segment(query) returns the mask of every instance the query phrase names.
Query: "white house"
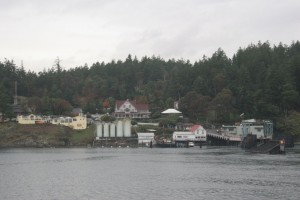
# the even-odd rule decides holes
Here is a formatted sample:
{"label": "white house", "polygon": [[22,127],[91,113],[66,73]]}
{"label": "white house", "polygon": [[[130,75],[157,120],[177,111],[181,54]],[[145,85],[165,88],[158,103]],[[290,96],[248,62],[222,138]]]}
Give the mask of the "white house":
{"label": "white house", "polygon": [[127,99],[126,101],[119,101],[121,100],[116,101],[115,107],[115,111],[112,115],[116,118],[141,118],[139,119],[145,118],[149,118],[151,113],[149,111],[148,104],[144,104],[138,103],[135,101],[131,101]]}
{"label": "white house", "polygon": [[207,134],[205,129],[200,125],[195,125],[191,127],[189,131],[175,131],[173,134],[172,139],[173,137],[173,142],[194,141],[192,142],[206,142],[206,136]]}
{"label": "white house", "polygon": [[17,120],[19,124],[41,124],[50,122],[50,117],[48,116],[41,116],[37,115],[31,114],[26,116],[22,115],[18,115],[17,117]]}
{"label": "white house", "polygon": [[195,141],[196,139],[195,134],[191,133],[193,132],[185,131],[186,132],[182,131],[175,131],[172,136],[173,142],[178,142],[191,141]]}
{"label": "white house", "polygon": [[207,134],[205,129],[200,125],[195,125],[190,128],[190,132],[194,134],[195,136],[195,141],[207,142],[206,141],[206,136]]}
{"label": "white house", "polygon": [[154,141],[154,135],[155,137],[154,133],[148,132],[144,132],[146,133],[137,133],[138,137],[138,144],[141,145],[149,146],[150,142],[153,141]]}
{"label": "white house", "polygon": [[72,117],[63,117],[55,118],[51,120],[51,123],[57,125],[62,125],[67,126],[73,129],[78,130],[86,129],[87,127],[87,119],[86,115],[80,114],[78,116]]}

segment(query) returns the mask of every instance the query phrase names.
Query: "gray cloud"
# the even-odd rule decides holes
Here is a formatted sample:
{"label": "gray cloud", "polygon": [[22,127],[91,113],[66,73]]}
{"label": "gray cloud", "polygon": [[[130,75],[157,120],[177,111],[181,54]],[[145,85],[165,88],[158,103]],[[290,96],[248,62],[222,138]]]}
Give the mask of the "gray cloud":
{"label": "gray cloud", "polygon": [[202,58],[203,54],[209,56],[220,47],[230,56],[240,47],[244,47],[250,44],[268,40],[273,44],[281,42],[289,44],[294,40],[298,40],[300,33],[299,14],[300,1],[296,0],[277,1],[273,0],[255,0],[251,1],[241,0],[142,0],[55,0],[49,1],[29,0],[25,1],[19,0],[0,0],[0,61],[4,58],[14,59],[18,66],[22,59],[26,69],[40,71],[44,68],[51,67],[57,55],[62,59],[62,63],[66,68],[89,64],[98,61],[108,62],[113,59],[125,59],[129,53],[140,57],[144,56],[159,55],[164,58],[187,59],[194,61]]}

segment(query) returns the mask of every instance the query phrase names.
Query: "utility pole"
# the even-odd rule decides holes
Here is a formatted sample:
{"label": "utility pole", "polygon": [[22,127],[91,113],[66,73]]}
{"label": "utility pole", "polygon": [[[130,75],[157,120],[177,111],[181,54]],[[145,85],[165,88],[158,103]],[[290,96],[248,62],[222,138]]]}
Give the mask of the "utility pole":
{"label": "utility pole", "polygon": [[15,94],[14,101],[14,105],[18,105],[17,92],[17,81],[15,81]]}

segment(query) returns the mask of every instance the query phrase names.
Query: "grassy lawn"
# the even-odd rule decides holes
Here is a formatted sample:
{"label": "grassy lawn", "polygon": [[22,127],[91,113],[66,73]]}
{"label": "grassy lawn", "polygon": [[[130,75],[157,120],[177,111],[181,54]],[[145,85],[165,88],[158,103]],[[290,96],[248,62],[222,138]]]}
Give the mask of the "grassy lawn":
{"label": "grassy lawn", "polygon": [[94,139],[96,132],[95,134],[96,129],[96,125],[92,125],[87,128],[88,129],[82,130],[78,130],[73,132],[72,135],[70,139],[71,142],[75,144],[85,144],[92,143],[92,142]]}
{"label": "grassy lawn", "polygon": [[80,130],[76,131],[68,127],[48,124],[38,125],[21,125],[17,123],[13,122],[9,122],[7,123],[0,123],[0,147],[11,146],[18,146],[21,142],[21,145],[25,141],[32,141],[41,143],[45,142],[55,146],[62,141],[68,140],[72,145],[77,146],[85,146],[92,143],[95,136],[96,126],[92,125],[88,128],[84,130]]}

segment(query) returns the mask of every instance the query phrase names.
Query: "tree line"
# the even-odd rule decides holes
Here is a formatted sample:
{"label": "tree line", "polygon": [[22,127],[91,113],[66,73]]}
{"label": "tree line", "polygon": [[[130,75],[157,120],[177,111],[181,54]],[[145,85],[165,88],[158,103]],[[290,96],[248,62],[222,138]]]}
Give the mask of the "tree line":
{"label": "tree line", "polygon": [[85,112],[94,113],[102,113],[113,112],[115,100],[134,99],[142,103],[148,103],[153,119],[160,117],[160,113],[165,109],[172,107],[175,101],[179,101],[179,109],[191,122],[227,123],[232,123],[243,118],[269,119],[273,120],[278,131],[290,134],[300,134],[300,100],[299,96],[300,90],[300,44],[298,40],[288,45],[280,44],[271,46],[268,42],[251,44],[245,48],[240,48],[230,59],[222,49],[218,49],[211,57],[204,56],[193,64],[188,60],[165,60],[158,56],[144,56],[140,60],[130,55],[124,60],[113,60],[107,63],[97,62],[89,66],[75,67],[67,70],[62,67],[59,59],[55,60],[55,65],[51,68],[40,72],[26,71],[23,67],[19,67],[11,60],[0,61],[0,112],[9,116],[14,94],[14,82],[18,81],[18,95],[22,97],[21,101],[26,109],[33,113],[52,114],[58,115],[68,113],[72,107],[81,107]]}

